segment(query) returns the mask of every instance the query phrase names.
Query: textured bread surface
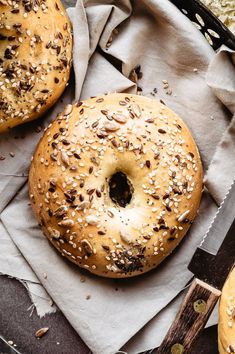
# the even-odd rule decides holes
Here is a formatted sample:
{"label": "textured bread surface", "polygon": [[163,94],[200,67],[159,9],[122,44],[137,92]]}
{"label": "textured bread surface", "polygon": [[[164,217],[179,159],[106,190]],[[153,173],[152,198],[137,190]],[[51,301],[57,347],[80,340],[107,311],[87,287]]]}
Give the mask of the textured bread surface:
{"label": "textured bread surface", "polygon": [[80,266],[98,275],[109,277],[130,277],[149,271],[158,265],[178,244],[187,232],[198,209],[202,190],[202,167],[197,147],[186,125],[175,113],[162,104],[142,96],[126,94],[110,94],[89,99],[67,107],[46,130],[35,152],[31,166],[29,179],[30,197],[34,212],[46,236],[63,255]]}
{"label": "textured bread surface", "polygon": [[219,311],[218,337],[219,350],[220,354],[235,353],[235,267],[229,275],[222,290],[222,294],[220,302]]}
{"label": "textured bread surface", "polygon": [[64,8],[60,0],[20,0],[16,1],[4,0],[0,0],[0,132],[4,131],[15,126],[37,118],[53,105],[62,93],[68,81],[70,72],[72,51],[72,41],[71,24]]}

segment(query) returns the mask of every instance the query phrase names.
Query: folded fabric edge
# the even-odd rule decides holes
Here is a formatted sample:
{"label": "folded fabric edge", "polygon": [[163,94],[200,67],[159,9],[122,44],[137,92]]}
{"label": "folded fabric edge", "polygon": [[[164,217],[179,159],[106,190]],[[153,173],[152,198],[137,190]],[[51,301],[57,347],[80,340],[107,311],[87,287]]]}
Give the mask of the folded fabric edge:
{"label": "folded fabric edge", "polygon": [[[55,313],[56,311],[56,307],[53,303],[51,299],[47,294],[45,290],[40,283],[35,283],[29,280],[22,279],[17,277],[6,274],[1,272],[0,276],[5,276],[9,278],[10,279],[14,279],[18,281],[23,285],[26,290],[29,297],[32,303],[27,310],[27,311],[31,310],[30,316],[31,316],[35,308],[38,316],[41,318],[48,314]],[[31,285],[35,285],[39,287],[40,287],[40,291],[41,293],[40,295],[33,292],[32,288],[31,290]],[[45,294],[44,296],[41,294]]]}
{"label": "folded fabric edge", "polygon": [[[219,144],[218,145],[214,154],[210,165],[205,175],[204,180],[206,186],[210,194],[219,206],[222,201],[233,181],[235,177],[235,166],[234,162],[235,142],[235,114],[230,124],[224,133]],[[219,171],[223,171],[223,173],[216,173]],[[220,184],[220,189],[216,188]]]}
{"label": "folded fabric edge", "polygon": [[[234,101],[235,89],[235,75],[231,75],[235,68],[235,51],[229,48],[224,45],[222,45],[209,64],[207,72],[205,77],[207,85],[210,87],[216,97],[220,100],[222,104],[226,106],[229,111],[233,114],[235,113],[235,105]],[[223,70],[223,74],[221,75],[222,70]]]}

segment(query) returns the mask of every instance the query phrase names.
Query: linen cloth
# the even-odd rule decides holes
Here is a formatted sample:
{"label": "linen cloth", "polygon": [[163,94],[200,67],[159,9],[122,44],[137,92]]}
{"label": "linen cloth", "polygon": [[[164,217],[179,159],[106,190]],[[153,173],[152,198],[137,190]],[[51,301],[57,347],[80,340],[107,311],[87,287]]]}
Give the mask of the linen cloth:
{"label": "linen cloth", "polygon": [[[41,120],[15,129],[0,137],[0,153],[7,158],[0,162],[0,189],[1,227],[0,272],[14,276],[33,284],[41,283],[46,291],[42,290],[41,297],[49,304],[48,293],[92,351],[98,354],[113,354],[126,343],[127,353],[136,353],[160,344],[180,301],[179,294],[191,277],[187,269],[187,264],[214,215],[235,174],[232,157],[234,153],[234,122],[231,118],[234,111],[234,86],[235,77],[234,68],[231,58],[235,55],[224,48],[216,55],[204,38],[185,16],[178,11],[168,0],[156,1],[143,0],[129,1],[83,1],[79,0],[75,7],[68,10],[74,29],[74,76],[63,96],[49,113]],[[174,253],[158,268],[150,273],[134,279],[118,280],[103,279],[87,273],[65,260],[50,246],[38,227],[28,202],[27,189],[27,172],[31,156],[42,132],[37,134],[34,129],[39,124],[45,126],[53,119],[66,103],[107,92],[135,92],[137,85],[128,79],[131,72],[137,65],[141,65],[143,76],[138,83],[145,95],[157,100],[161,99],[181,116],[191,129],[199,148],[206,174],[205,182],[208,189],[204,194],[199,213],[188,235]],[[173,95],[167,95],[163,87],[162,80],[168,80]],[[38,296],[38,310],[41,314],[48,310],[42,306]],[[81,283],[80,276],[85,274],[86,282]],[[15,158],[10,157],[9,152],[15,152]],[[86,300],[87,293],[91,295],[90,301]],[[226,167],[226,179],[223,171]],[[21,264],[17,271],[16,264]]]}

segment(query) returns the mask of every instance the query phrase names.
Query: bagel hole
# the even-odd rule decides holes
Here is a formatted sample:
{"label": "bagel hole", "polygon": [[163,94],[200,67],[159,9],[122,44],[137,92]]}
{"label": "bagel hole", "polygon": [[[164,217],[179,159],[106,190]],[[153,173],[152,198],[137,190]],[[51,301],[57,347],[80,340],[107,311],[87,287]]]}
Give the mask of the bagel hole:
{"label": "bagel hole", "polygon": [[116,173],[112,175],[109,181],[109,193],[110,197],[113,202],[121,207],[126,207],[126,205],[130,203],[134,189],[130,181],[127,177],[123,172],[116,172]]}

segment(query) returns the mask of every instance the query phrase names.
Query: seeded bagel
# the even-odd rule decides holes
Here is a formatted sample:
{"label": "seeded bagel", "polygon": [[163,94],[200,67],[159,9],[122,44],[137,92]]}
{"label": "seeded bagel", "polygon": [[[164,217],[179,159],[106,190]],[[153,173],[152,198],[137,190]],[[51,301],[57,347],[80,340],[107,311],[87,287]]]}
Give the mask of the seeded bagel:
{"label": "seeded bagel", "polygon": [[197,147],[185,123],[173,112],[162,104],[142,96],[126,94],[110,94],[89,99],[67,107],[47,129],[38,146],[32,161],[29,178],[30,198],[34,212],[44,233],[61,254],[78,265],[98,275],[108,277],[121,278],[135,276],[153,269],[176,247],[186,233],[198,209],[202,190],[202,168]]}
{"label": "seeded bagel", "polygon": [[0,105],[0,132],[4,131],[15,126],[37,118],[53,105],[62,93],[69,78],[71,64],[72,46],[71,24],[62,4],[59,0],[40,0],[36,1],[30,0],[0,0]]}
{"label": "seeded bagel", "polygon": [[218,337],[219,353],[222,354],[235,353],[235,267],[229,275],[223,288],[220,302],[219,311]]}

